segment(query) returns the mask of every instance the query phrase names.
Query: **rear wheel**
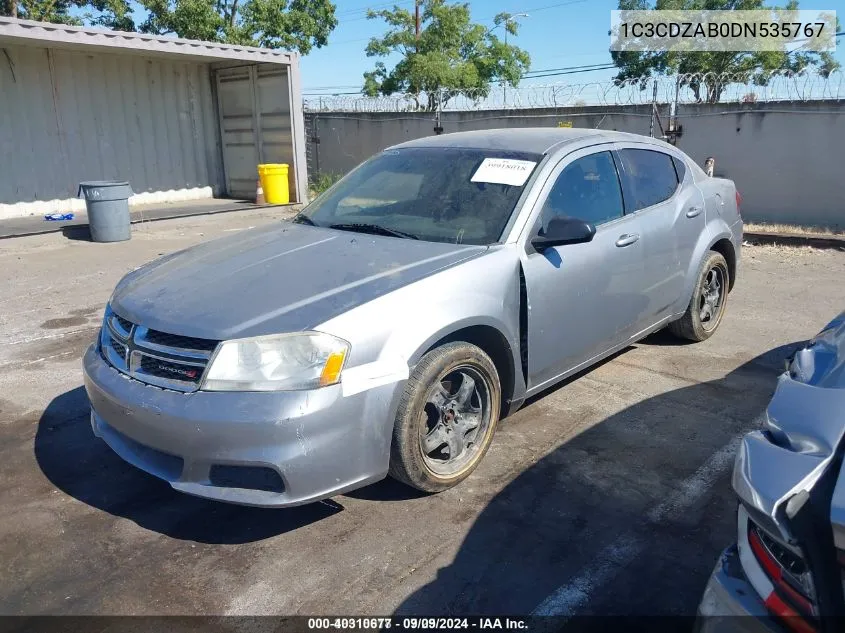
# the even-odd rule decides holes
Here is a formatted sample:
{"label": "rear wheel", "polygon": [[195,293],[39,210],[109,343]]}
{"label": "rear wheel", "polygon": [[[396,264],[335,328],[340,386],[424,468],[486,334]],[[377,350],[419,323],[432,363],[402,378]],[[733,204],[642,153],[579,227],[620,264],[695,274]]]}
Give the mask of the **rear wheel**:
{"label": "rear wheel", "polygon": [[457,485],[477,467],[490,445],[498,422],[501,402],[501,387],[496,369],[490,358],[479,348],[466,342],[453,342],[431,351],[423,357],[410,377],[398,408],[391,448],[390,476],[422,491],[439,492]]}
{"label": "rear wheel", "polygon": [[706,340],[715,332],[721,322],[726,306],[730,282],[729,271],[726,261],[720,253],[711,251],[702,263],[693,295],[685,313],[680,319],[669,324],[668,329],[678,337],[698,342]]}

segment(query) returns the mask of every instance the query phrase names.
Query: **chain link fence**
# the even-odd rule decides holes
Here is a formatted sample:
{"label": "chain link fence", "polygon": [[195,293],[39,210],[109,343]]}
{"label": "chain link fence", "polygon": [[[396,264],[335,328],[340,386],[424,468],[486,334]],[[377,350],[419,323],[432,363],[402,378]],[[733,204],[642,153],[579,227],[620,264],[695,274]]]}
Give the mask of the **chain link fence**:
{"label": "chain link fence", "polygon": [[492,84],[485,89],[467,93],[456,93],[444,90],[429,94],[411,95],[406,94],[372,97],[356,94],[309,96],[305,99],[305,110],[312,112],[402,112],[475,111],[513,109],[518,110],[543,108],[661,104],[802,102],[845,99],[845,73],[838,71],[827,74],[811,71],[797,73],[780,71],[767,73],[702,73],[668,76],[634,78],[622,81],[538,84],[523,85],[516,88]]}

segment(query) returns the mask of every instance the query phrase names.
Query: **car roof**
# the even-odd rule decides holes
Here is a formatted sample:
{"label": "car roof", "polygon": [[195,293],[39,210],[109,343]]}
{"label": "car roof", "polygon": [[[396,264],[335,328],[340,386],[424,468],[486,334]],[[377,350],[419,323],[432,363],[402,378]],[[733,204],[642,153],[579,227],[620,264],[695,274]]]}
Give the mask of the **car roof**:
{"label": "car roof", "polygon": [[424,137],[393,146],[388,149],[411,148],[438,148],[494,149],[541,154],[546,154],[562,145],[576,144],[587,145],[604,142],[613,142],[630,141],[649,143],[659,146],[667,145],[656,139],[630,133],[582,128],[546,128],[505,128],[451,133]]}

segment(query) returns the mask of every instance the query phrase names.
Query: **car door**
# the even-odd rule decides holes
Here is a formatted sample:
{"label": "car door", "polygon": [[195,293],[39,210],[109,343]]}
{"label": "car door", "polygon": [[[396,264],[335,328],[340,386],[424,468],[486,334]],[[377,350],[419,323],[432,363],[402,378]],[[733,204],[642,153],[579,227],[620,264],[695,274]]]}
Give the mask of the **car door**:
{"label": "car door", "polygon": [[685,286],[686,275],[698,238],[705,226],[704,199],[698,188],[688,183],[685,163],[654,145],[617,145],[626,209],[640,218],[642,229],[642,245],[645,261],[644,275],[648,281],[645,292],[648,298],[648,307],[643,328],[656,323],[673,312]]}
{"label": "car door", "polygon": [[[561,161],[544,184],[529,222],[522,262],[527,295],[527,320],[529,389],[539,389],[564,373],[581,365],[627,338],[640,318],[644,307],[639,273],[643,267],[640,219],[634,215],[625,215],[620,181],[613,152],[606,146],[600,150],[590,148],[573,153]],[[529,242],[556,216],[570,216],[592,223],[597,229],[591,242],[558,246],[537,252]]]}

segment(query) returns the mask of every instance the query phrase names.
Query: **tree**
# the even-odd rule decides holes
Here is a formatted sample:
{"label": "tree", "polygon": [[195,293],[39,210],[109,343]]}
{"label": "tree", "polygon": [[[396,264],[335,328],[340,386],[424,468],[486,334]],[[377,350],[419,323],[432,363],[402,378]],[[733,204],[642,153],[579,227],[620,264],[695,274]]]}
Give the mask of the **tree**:
{"label": "tree", "polygon": [[[134,30],[134,25],[128,0],[0,0],[0,15],[24,19],[72,25],[82,25],[86,22],[92,24],[120,30]],[[71,11],[75,9],[88,9],[85,13]]]}
{"label": "tree", "polygon": [[[800,73],[814,67],[822,76],[827,76],[841,66],[830,53],[765,51],[761,52],[687,52],[669,51],[663,52],[611,51],[614,64],[620,69],[615,79],[617,83],[641,79],[640,86],[645,89],[647,83],[646,79],[654,74],[660,75],[679,74],[681,87],[687,86],[691,89],[697,101],[718,102],[732,75],[744,77],[756,85],[766,86],[773,73],[786,71]],[[653,3],[648,0],[619,0],[618,6],[620,10],[757,10],[773,8],[764,4],[764,0],[657,0]],[[784,8],[788,10],[797,10],[798,0],[790,0]]]}
{"label": "tree", "polygon": [[[515,87],[531,63],[528,52],[506,42],[507,34],[518,34],[518,23],[510,13],[496,15],[492,29],[472,22],[468,3],[451,3],[446,0],[421,0],[421,27],[417,38],[415,14],[396,5],[390,10],[368,11],[367,19],[383,19],[389,28],[381,38],[372,38],[365,50],[368,57],[387,57],[398,53],[402,57],[390,71],[383,61],[376,62],[374,70],[364,74],[364,93],[371,96],[403,93],[416,95],[417,107],[432,110],[455,96],[463,95],[476,99],[487,97],[491,89],[491,82],[495,80]],[[426,104],[420,104],[421,93],[426,95]]]}
{"label": "tree", "polygon": [[89,24],[118,30],[143,32],[161,35],[173,34],[184,38],[261,47],[293,49],[306,54],[314,47],[320,48],[327,43],[328,36],[337,25],[335,6],[330,0],[138,0],[149,13],[146,20],[136,28],[128,0],[0,0],[0,15],[40,21],[77,25]]}
{"label": "tree", "polygon": [[320,48],[326,44],[329,35],[337,25],[335,6],[330,0],[139,0],[149,13],[147,20],[139,26],[142,32],[162,35],[175,34],[185,38],[261,47],[291,49],[306,54],[314,47]]}

